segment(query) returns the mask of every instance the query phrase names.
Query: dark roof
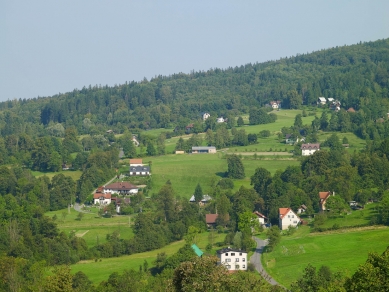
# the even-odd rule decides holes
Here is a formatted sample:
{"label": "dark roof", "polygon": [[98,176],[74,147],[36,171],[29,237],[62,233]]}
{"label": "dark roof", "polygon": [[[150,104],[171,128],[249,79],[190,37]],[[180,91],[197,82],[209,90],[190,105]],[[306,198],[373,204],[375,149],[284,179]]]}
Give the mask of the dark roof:
{"label": "dark roof", "polygon": [[302,150],[313,149],[318,149],[316,150],[320,149],[320,144],[318,143],[311,143],[313,144],[307,143],[309,144],[302,144],[301,147]]}
{"label": "dark roof", "polygon": [[148,166],[130,166],[130,171],[132,172],[136,171],[134,172],[148,172],[150,171],[150,167]]}
{"label": "dark roof", "polygon": [[215,251],[219,254],[222,254],[228,252],[236,252],[247,253],[246,251],[238,249],[230,248],[229,247],[227,248],[222,249]]}

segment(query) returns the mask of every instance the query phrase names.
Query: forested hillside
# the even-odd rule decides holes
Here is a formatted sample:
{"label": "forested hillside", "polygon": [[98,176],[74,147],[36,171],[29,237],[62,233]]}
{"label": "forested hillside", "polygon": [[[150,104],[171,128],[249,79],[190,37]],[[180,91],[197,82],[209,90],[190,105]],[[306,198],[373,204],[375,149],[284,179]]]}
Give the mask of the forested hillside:
{"label": "forested hillside", "polygon": [[0,104],[0,126],[2,136],[24,133],[33,136],[58,132],[62,134],[61,129],[74,125],[80,134],[97,134],[110,128],[118,133],[123,132],[126,127],[138,129],[185,127],[189,121],[199,119],[201,112],[209,112],[214,115],[233,116],[242,113],[248,113],[250,108],[262,106],[272,100],[281,100],[283,108],[298,108],[301,104],[310,105],[315,104],[318,96],[331,97],[339,100],[345,108],[353,107],[357,110],[363,109],[368,119],[374,120],[385,116],[389,106],[387,100],[381,99],[389,97],[389,39],[334,48],[263,63],[248,64],[238,67],[223,69],[215,69],[187,74],[180,73],[169,76],[158,76],[149,81],[131,82],[111,87],[98,85],[86,87],[50,97],[8,101]]}

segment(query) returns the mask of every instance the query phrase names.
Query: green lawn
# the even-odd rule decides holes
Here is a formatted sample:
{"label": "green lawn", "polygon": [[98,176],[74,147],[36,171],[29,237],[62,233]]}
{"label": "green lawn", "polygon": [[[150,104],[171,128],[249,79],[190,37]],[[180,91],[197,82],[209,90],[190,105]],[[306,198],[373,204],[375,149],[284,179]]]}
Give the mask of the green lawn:
{"label": "green lawn", "polygon": [[291,236],[283,236],[280,242],[273,252],[263,254],[262,262],[268,273],[284,286],[289,287],[291,283],[301,276],[305,267],[310,264],[318,268],[322,265],[330,267],[332,271],[339,271],[348,276],[355,272],[358,266],[366,261],[369,252],[375,252],[382,253],[388,245],[389,231],[388,227],[374,227],[362,229],[356,229],[340,230],[336,232],[309,234],[309,227],[303,225],[296,233]]}
{"label": "green lawn", "polygon": [[347,226],[354,226],[358,225],[367,224],[369,223],[371,218],[376,212],[377,203],[373,203],[371,204],[367,204],[363,210],[353,210],[349,212],[351,213],[347,215],[337,216],[328,216],[327,220],[320,227],[326,228],[330,228],[336,224],[340,227]]}
{"label": "green lawn", "polygon": [[71,177],[74,181],[78,180],[81,176],[82,175],[82,171],[78,170],[65,170],[67,171],[51,172],[45,172],[35,171],[31,171],[32,175],[36,177],[44,176],[44,175],[51,179],[56,175],[61,174]]}
{"label": "green lawn", "polygon": [[[158,253],[164,252],[169,256],[177,252],[179,248],[183,247],[186,241],[182,240],[180,241],[174,242],[160,249],[152,251],[125,256],[112,258],[104,258],[96,262],[93,260],[82,261],[76,264],[71,266],[73,274],[79,271],[84,272],[93,283],[97,284],[104,280],[107,280],[110,274],[117,272],[121,273],[125,270],[133,269],[138,270],[140,265],[142,265],[146,259],[151,269]],[[205,248],[208,243],[208,236],[209,232],[204,232],[196,236],[196,243],[201,250],[205,253]],[[224,240],[225,234],[219,234],[215,232],[214,242],[221,242]],[[215,247],[213,250],[214,254],[216,249],[220,249]]]}
{"label": "green lawn", "polygon": [[[152,175],[152,192],[157,193],[166,181],[170,180],[177,195],[188,198],[192,195],[197,184],[200,183],[204,192],[209,192],[210,188],[210,184],[212,180],[218,180],[222,178],[227,170],[227,160],[222,158],[222,152],[215,154],[191,154],[171,155],[159,156],[150,158],[152,165],[151,171]],[[246,178],[241,180],[234,180],[235,184],[235,189],[237,189],[242,185],[249,187],[250,183],[250,178],[254,173],[256,168],[263,167],[268,169],[273,175],[277,169],[284,169],[289,165],[299,165],[299,160],[281,159],[277,160],[263,160],[243,159],[243,164],[245,168]]]}
{"label": "green lawn", "polygon": [[49,212],[44,214],[52,218],[55,214],[57,218],[56,221],[59,229],[67,234],[74,232],[78,236],[84,238],[89,247],[95,246],[98,242],[103,244],[106,240],[106,235],[111,233],[116,230],[120,232],[121,238],[130,238],[134,235],[132,229],[130,226],[130,216],[117,216],[110,218],[102,218],[97,215],[97,208],[92,208],[91,213],[85,213],[83,217],[80,221],[76,219],[79,213],[71,208],[69,214],[67,209]]}

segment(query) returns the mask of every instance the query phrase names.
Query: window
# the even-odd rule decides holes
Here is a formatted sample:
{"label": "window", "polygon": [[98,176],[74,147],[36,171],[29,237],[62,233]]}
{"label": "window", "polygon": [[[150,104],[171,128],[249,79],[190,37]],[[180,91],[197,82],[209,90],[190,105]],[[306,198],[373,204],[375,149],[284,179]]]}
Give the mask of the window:
{"label": "window", "polygon": [[294,215],[292,215],[292,218],[294,218]]}
{"label": "window", "polygon": [[227,269],[231,269],[231,266],[229,265],[226,266]]}
{"label": "window", "polygon": [[228,256],[228,253],[225,253],[226,256]]}
{"label": "window", "polygon": [[235,269],[239,269],[240,268],[239,265],[235,265]]}
{"label": "window", "polygon": [[245,265],[242,265],[242,268],[245,268]]}
{"label": "window", "polygon": [[239,262],[239,258],[236,258],[236,262]]}
{"label": "window", "polygon": [[290,215],[288,215],[288,218],[290,218]]}
{"label": "window", "polygon": [[242,253],[239,253],[240,256],[242,256]]}
{"label": "window", "polygon": [[232,259],[228,258],[227,257],[226,262],[231,262],[231,260]]}
{"label": "window", "polygon": [[231,253],[231,256],[235,256],[235,253]]}
{"label": "window", "polygon": [[242,258],[242,262],[245,262],[245,258]]}

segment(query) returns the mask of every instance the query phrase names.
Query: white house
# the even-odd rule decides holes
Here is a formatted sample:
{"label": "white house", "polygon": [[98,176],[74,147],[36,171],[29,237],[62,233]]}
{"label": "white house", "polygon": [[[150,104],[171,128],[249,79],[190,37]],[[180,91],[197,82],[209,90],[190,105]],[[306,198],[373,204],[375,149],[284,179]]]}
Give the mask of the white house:
{"label": "white house", "polygon": [[219,260],[218,263],[219,264],[225,265],[228,270],[231,271],[243,270],[247,270],[247,252],[237,249],[233,249],[228,247],[220,250],[217,250],[217,256]]}
{"label": "white house", "polygon": [[225,122],[225,119],[223,117],[219,117],[218,119],[217,117],[217,123],[221,123]]}
{"label": "white house", "polygon": [[317,103],[322,105],[326,104],[327,101],[325,97],[319,97]]}
{"label": "white house", "polygon": [[277,109],[281,108],[281,102],[279,101],[272,101],[271,100],[270,105],[273,109]]}
{"label": "white house", "polygon": [[297,210],[297,214],[301,214],[306,212],[307,208],[303,203]]}
{"label": "white house", "polygon": [[146,176],[150,175],[150,167],[148,166],[130,166],[129,172],[130,176],[135,176],[133,175],[142,176]]}
{"label": "white house", "polygon": [[267,217],[260,213],[261,212],[256,211],[253,213],[257,216],[259,224],[261,225],[265,225],[265,220],[266,222]]}
{"label": "white house", "polygon": [[320,143],[310,143],[306,144],[302,144],[301,147],[302,152],[302,156],[307,156],[311,155],[317,151],[320,150]]}
{"label": "white house", "polygon": [[104,205],[108,205],[111,204],[111,193],[102,193],[96,192],[94,195],[94,204]]}
{"label": "white house", "polygon": [[327,99],[331,104],[334,100],[334,98],[329,98]]}
{"label": "white house", "polygon": [[103,187],[103,193],[119,194],[123,195],[127,195],[134,194],[138,193],[138,187],[128,182],[116,182]]}
{"label": "white house", "polygon": [[[199,202],[199,206],[200,205],[202,206],[206,204],[212,200],[212,199],[213,198],[208,195],[203,195],[203,196],[202,200]],[[195,197],[193,194],[189,200],[189,202],[193,203],[196,202]]]}
{"label": "white house", "polygon": [[207,120],[210,116],[210,114],[208,113],[203,113],[202,117],[204,121]]}
{"label": "white house", "polygon": [[286,229],[290,226],[295,227],[300,223],[300,218],[295,214],[291,208],[279,208],[279,227],[281,230],[285,230]]}

